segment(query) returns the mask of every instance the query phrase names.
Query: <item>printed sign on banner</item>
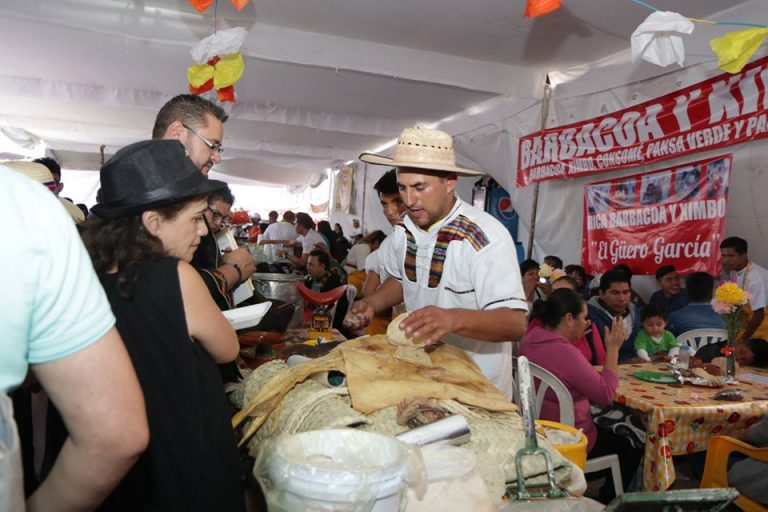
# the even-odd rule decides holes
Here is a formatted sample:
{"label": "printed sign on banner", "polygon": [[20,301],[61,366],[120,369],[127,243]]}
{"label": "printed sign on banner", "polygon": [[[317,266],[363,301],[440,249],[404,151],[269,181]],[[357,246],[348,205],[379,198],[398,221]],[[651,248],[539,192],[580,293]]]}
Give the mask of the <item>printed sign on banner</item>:
{"label": "printed sign on banner", "polygon": [[658,267],[673,264],[682,275],[702,270],[717,276],[720,272],[719,244],[723,238],[732,154],[663,170],[590,184],[585,187],[582,264],[589,273],[602,273],[620,263],[626,263],[637,275],[653,275]]}
{"label": "printed sign on banner", "polygon": [[532,133],[520,139],[517,172],[517,187],[541,181],[582,176],[632,166],[643,165],[700,151],[714,149],[768,137],[768,56],[747,65],[738,75],[725,73],[662,97],[639,104],[623,110],[577,123]]}

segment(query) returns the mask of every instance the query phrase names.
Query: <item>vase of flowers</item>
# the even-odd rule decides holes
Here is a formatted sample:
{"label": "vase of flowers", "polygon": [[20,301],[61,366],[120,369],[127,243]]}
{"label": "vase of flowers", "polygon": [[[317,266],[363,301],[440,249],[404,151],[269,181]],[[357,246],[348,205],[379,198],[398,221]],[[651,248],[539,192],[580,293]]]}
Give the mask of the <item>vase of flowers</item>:
{"label": "vase of flowers", "polygon": [[741,288],[734,282],[725,282],[716,289],[714,298],[711,303],[714,310],[722,316],[725,322],[728,335],[727,344],[721,351],[726,358],[726,382],[731,383],[735,382],[736,367],[735,352],[735,346],[738,333],[742,326],[742,318],[743,308],[750,298],[750,294]]}

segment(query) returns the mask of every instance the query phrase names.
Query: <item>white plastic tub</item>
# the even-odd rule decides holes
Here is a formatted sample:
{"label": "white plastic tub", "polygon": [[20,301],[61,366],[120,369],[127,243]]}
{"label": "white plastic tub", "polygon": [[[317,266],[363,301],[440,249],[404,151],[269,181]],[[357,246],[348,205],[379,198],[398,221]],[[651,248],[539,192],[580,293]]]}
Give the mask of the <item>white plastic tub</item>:
{"label": "white plastic tub", "polygon": [[264,490],[270,512],[321,511],[345,512],[350,511],[398,512],[404,505],[407,465],[407,448],[396,439],[378,434],[350,429],[335,429],[309,432],[281,437],[260,458],[254,471]]}

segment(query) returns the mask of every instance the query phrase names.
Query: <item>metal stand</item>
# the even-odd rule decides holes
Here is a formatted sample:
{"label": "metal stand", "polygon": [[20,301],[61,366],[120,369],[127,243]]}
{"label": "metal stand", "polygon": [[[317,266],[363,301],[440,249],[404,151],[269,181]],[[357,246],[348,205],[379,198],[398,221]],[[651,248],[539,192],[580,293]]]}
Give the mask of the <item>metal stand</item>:
{"label": "metal stand", "polygon": [[[535,428],[535,418],[533,398],[533,383],[531,377],[527,358],[523,356],[517,359],[518,384],[520,400],[520,407],[523,413],[526,435],[526,446],[516,454],[515,461],[518,488],[517,493],[517,499],[526,500],[534,498],[545,497],[550,499],[567,497],[567,493],[558,487],[555,482],[554,469],[551,458],[546,450],[538,446]],[[529,491],[524,482],[522,462],[525,456],[542,456],[545,460],[547,475],[548,489],[537,491]]]}

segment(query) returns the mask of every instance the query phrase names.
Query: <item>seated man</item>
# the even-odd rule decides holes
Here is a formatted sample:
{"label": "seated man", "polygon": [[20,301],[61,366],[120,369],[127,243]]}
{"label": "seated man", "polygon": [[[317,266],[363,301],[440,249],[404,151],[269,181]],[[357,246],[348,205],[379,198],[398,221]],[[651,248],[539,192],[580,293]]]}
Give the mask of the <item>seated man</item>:
{"label": "seated man", "polygon": [[657,269],[655,276],[660,289],[652,294],[649,301],[651,305],[664,307],[668,314],[678,310],[686,306],[689,300],[687,296],[686,290],[681,288],[680,283],[680,278],[673,265],[666,265]]}
{"label": "seated man", "polygon": [[713,310],[711,303],[715,282],[713,277],[705,272],[695,272],[686,278],[686,286],[688,297],[688,304],[669,315],[669,321],[668,330],[677,336],[691,330],[708,328],[715,329],[725,329],[725,323],[722,317]]}
{"label": "seated man", "polygon": [[[742,366],[751,366],[761,368],[768,367],[768,342],[762,339],[757,338],[753,338],[736,345],[735,350],[735,354],[736,362]],[[696,351],[695,357],[699,359],[704,363],[710,363],[717,358],[722,357],[722,349],[727,346],[727,341],[705,345]]]}
{"label": "seated man", "polygon": [[[308,273],[305,279],[305,286],[315,292],[324,292],[332,290],[344,284],[337,274],[332,271],[330,256],[324,250],[318,249],[314,249],[307,256],[307,261],[306,268]],[[343,325],[343,320],[345,316],[349,305],[345,294],[337,301],[336,311],[334,318],[333,327],[346,333],[347,329]]]}
{"label": "seated man", "polygon": [[308,256],[313,249],[323,249],[330,254],[330,249],[321,235],[315,229],[315,224],[313,220],[307,213],[299,212],[296,216],[296,221],[295,230],[298,236],[296,240],[290,244],[284,245],[300,245],[302,250],[302,256],[285,255],[297,269],[306,268]]}
{"label": "seated man", "polygon": [[635,356],[634,341],[642,326],[638,307],[631,300],[630,278],[624,270],[615,268],[605,273],[600,279],[599,294],[588,301],[588,317],[597,326],[600,333],[605,333],[606,328],[610,328],[614,318],[622,319],[624,323],[626,338],[620,350],[619,357],[620,362],[630,359]]}

